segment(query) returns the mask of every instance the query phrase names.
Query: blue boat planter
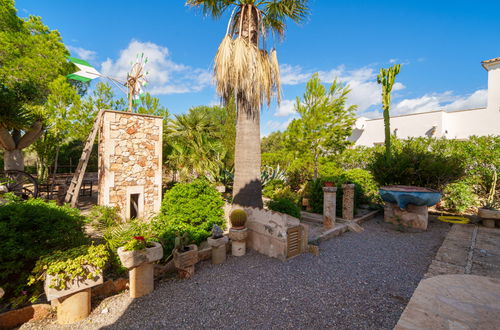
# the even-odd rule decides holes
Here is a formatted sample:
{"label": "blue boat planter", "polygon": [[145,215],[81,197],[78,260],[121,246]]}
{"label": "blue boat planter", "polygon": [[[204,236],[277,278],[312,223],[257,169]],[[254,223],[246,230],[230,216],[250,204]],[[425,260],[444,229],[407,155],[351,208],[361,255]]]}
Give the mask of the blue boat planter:
{"label": "blue boat planter", "polygon": [[409,186],[396,185],[394,186],[386,186],[380,188],[380,195],[384,201],[392,203],[396,203],[401,209],[406,209],[407,204],[412,204],[418,206],[426,206],[430,207],[436,204],[440,201],[441,197],[441,193],[435,190],[426,188]]}

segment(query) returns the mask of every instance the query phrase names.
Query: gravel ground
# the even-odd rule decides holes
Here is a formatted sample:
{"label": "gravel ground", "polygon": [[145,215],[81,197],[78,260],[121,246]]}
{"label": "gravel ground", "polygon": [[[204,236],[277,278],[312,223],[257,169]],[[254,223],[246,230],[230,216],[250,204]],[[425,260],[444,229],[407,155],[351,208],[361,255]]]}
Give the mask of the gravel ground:
{"label": "gravel ground", "polygon": [[53,320],[23,325],[22,329],[56,328],[89,329],[151,329],[168,328],[191,329],[282,329],[286,328],[309,329],[392,329],[397,321],[449,229],[449,224],[431,222],[428,232],[419,233],[401,232],[382,222],[382,218],[378,217],[364,224],[365,231],[361,233],[346,233],[339,237],[321,243],[319,257],[308,254],[284,262],[251,252],[242,258],[230,257],[223,265],[211,265],[208,261],[197,265],[195,276],[189,280],[165,279],[158,283],[155,291],[150,295],[134,300],[129,299],[128,292],[105,299],[97,306],[89,318],[79,323],[64,327],[56,325]]}

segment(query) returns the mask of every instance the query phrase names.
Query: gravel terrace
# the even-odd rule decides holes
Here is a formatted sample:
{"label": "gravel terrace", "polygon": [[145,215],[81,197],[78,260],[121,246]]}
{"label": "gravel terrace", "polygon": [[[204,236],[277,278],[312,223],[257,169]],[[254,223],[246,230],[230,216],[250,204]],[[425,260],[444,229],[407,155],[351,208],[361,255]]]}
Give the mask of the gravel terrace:
{"label": "gravel terrace", "polygon": [[327,328],[348,329],[392,329],[396,323],[443,240],[450,226],[434,220],[429,223],[429,231],[420,233],[400,232],[392,225],[384,223],[380,215],[363,225],[365,231],[361,233],[348,232],[339,237],[321,243],[319,257],[308,254],[284,262],[251,252],[242,258],[230,257],[223,265],[215,265],[205,262],[197,265],[195,276],[189,280],[180,280],[168,278],[156,283],[156,290],[150,295],[134,300],[130,299],[127,292],[105,299],[96,306],[88,319],[70,326],[58,326],[54,320],[25,324],[20,329],[100,329],[152,329],[167,328],[190,329],[323,329]]}

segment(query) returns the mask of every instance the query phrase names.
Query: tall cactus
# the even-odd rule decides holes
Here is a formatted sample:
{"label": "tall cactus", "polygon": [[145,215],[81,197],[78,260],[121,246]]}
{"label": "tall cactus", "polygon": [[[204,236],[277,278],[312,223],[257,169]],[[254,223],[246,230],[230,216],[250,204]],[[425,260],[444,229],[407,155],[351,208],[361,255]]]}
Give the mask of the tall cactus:
{"label": "tall cactus", "polygon": [[382,85],[382,101],[384,121],[385,131],[385,140],[386,158],[389,159],[391,158],[391,140],[390,121],[390,117],[389,113],[391,100],[391,92],[397,75],[400,71],[400,64],[396,64],[388,69],[382,68],[381,67],[380,72],[377,78],[377,82]]}

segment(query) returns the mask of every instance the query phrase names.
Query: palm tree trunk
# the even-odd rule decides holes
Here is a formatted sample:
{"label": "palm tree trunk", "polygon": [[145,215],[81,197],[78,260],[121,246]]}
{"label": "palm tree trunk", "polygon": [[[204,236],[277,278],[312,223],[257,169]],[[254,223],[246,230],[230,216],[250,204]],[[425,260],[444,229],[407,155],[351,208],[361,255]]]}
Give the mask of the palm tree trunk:
{"label": "palm tree trunk", "polygon": [[262,197],[262,188],[260,180],[261,159],[260,138],[260,111],[252,111],[242,97],[238,99],[236,130],[235,157],[235,173],[233,191],[233,204],[241,206],[246,206],[263,208]]}

